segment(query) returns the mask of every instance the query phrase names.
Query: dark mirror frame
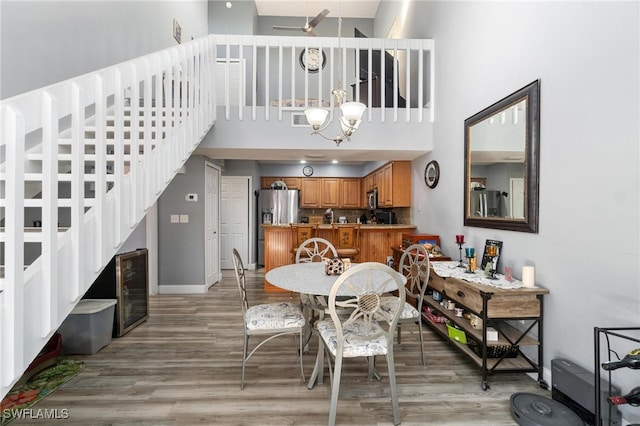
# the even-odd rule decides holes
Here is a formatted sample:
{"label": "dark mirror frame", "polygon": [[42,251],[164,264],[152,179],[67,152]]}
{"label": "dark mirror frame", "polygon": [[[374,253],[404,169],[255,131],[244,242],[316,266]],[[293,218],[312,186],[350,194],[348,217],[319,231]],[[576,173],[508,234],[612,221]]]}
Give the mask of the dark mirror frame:
{"label": "dark mirror frame", "polygon": [[[464,160],[465,164],[464,183],[464,225],[468,226],[526,232],[538,233],[539,187],[540,110],[540,80],[536,80],[474,115],[466,119],[464,123],[465,131],[465,143]],[[527,109],[526,116],[527,120],[524,169],[525,188],[524,207],[525,215],[524,219],[497,218],[485,218],[469,216],[471,169],[471,158],[470,151],[472,142],[470,139],[472,126],[490,117],[511,105],[518,103],[527,98]]]}

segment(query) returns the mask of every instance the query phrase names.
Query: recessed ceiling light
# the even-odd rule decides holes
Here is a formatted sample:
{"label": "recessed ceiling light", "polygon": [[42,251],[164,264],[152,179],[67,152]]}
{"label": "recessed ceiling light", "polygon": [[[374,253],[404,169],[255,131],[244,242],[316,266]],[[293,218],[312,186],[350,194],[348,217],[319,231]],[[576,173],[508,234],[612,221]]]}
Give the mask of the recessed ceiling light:
{"label": "recessed ceiling light", "polygon": [[233,4],[232,6],[232,2],[228,1],[226,3],[226,8],[232,8]]}
{"label": "recessed ceiling light", "polygon": [[333,161],[332,159],[332,164],[338,164],[339,161],[335,159]]}
{"label": "recessed ceiling light", "polygon": [[304,164],[308,161],[304,160],[300,160],[301,165],[302,164]]}

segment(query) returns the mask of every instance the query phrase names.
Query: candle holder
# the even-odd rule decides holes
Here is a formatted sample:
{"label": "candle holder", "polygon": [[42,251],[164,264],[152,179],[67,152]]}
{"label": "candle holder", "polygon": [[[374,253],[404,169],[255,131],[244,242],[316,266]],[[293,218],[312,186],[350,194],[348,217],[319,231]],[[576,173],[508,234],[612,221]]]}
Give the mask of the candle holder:
{"label": "candle holder", "polygon": [[462,261],[462,254],[461,256],[462,250],[462,245],[464,245],[464,235],[456,235],[456,243],[458,244],[459,248],[459,262],[458,267],[462,267],[463,268],[465,267]]}
{"label": "candle holder", "polygon": [[496,276],[496,271],[493,260],[497,257],[498,247],[494,245],[488,245],[486,248],[486,255],[488,259],[488,262],[490,265],[488,272],[488,278],[494,280],[498,279]]}
{"label": "candle holder", "polygon": [[474,274],[475,273],[473,269],[472,268],[472,260],[475,256],[475,249],[473,248],[467,247],[469,248],[465,248],[465,253],[467,260],[467,268],[465,272],[466,273],[470,274]]}

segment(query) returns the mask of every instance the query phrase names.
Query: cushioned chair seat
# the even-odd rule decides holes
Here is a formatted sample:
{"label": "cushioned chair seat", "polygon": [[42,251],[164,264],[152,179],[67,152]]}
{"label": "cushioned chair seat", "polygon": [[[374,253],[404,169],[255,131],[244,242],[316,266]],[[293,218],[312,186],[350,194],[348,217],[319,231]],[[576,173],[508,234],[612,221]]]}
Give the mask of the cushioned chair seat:
{"label": "cushioned chair seat", "polygon": [[246,321],[248,330],[265,329],[277,329],[295,327],[303,327],[305,324],[305,319],[298,304],[290,302],[284,302],[280,303],[266,304],[251,306],[246,312]]}
{"label": "cushioned chair seat", "polygon": [[[420,317],[420,315],[416,308],[409,303],[405,302],[400,318],[401,319],[416,319]],[[389,313],[396,310],[398,298],[383,297],[381,303],[381,309],[386,312]]]}
{"label": "cushioned chair seat", "polygon": [[[387,342],[385,332],[381,326],[374,322],[367,324],[363,321],[355,321],[352,323],[344,326],[345,341],[344,346],[343,357],[357,357],[381,355],[387,354]],[[335,355],[337,350],[337,335],[335,326],[332,320],[328,319],[317,322],[317,329],[332,354]],[[359,336],[363,335],[362,329],[369,326],[373,327],[369,334],[379,334],[378,338],[370,338],[366,340],[356,337],[350,337],[349,335]]]}

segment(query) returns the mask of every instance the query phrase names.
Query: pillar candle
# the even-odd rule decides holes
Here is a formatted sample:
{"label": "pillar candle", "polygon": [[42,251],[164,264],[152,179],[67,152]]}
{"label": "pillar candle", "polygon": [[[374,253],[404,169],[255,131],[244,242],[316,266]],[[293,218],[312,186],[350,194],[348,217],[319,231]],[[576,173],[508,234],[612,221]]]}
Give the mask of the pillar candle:
{"label": "pillar candle", "polygon": [[459,244],[464,244],[464,235],[462,235],[458,234],[457,236],[456,234],[456,243]]}
{"label": "pillar candle", "polygon": [[535,270],[533,266],[523,266],[522,271],[522,278],[523,286],[528,288],[535,287]]}

